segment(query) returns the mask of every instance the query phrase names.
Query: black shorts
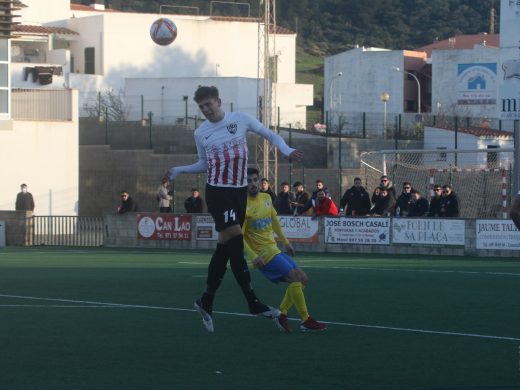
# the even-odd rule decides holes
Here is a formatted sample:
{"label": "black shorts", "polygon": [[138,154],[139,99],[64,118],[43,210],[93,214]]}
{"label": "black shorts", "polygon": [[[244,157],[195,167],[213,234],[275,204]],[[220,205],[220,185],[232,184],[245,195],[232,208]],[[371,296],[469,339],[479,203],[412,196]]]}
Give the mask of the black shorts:
{"label": "black shorts", "polygon": [[205,195],[207,207],[213,218],[215,223],[215,229],[219,232],[232,225],[243,225],[245,218],[247,199],[247,187],[242,187],[238,188],[232,187],[218,187],[206,184],[206,190]]}

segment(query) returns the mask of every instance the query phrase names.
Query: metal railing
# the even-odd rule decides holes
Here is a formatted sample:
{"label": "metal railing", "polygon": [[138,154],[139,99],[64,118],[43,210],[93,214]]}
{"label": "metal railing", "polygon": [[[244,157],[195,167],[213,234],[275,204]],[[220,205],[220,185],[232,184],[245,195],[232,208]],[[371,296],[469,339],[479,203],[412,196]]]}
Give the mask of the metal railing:
{"label": "metal railing", "polygon": [[57,90],[47,89],[12,89],[12,110],[11,114],[13,119],[18,120],[37,120],[60,121],[72,121],[72,90],[68,89],[61,89]]}
{"label": "metal railing", "polygon": [[34,216],[31,227],[32,233],[32,240],[31,244],[34,246],[40,245],[57,246],[89,246],[91,247],[103,245],[103,237],[104,221],[103,217],[56,216]]}

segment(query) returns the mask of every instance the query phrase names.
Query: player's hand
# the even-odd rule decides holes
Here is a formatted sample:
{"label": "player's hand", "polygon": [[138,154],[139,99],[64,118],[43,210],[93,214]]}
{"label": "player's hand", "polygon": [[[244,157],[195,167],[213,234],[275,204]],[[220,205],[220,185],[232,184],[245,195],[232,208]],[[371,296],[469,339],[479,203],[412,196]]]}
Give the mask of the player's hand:
{"label": "player's hand", "polygon": [[265,266],[265,264],[262,259],[261,257],[258,257],[253,260],[253,265],[258,268],[261,268]]}
{"label": "player's hand", "polygon": [[164,177],[168,178],[169,180],[173,182],[178,174],[176,167],[172,167],[167,171],[165,172]]}
{"label": "player's hand", "polygon": [[291,244],[286,244],[285,247],[285,252],[290,256],[294,256],[295,254],[294,248],[293,248]]}
{"label": "player's hand", "polygon": [[300,161],[303,157],[303,152],[302,152],[299,150],[294,150],[290,155],[286,157],[286,159],[292,162],[293,161]]}

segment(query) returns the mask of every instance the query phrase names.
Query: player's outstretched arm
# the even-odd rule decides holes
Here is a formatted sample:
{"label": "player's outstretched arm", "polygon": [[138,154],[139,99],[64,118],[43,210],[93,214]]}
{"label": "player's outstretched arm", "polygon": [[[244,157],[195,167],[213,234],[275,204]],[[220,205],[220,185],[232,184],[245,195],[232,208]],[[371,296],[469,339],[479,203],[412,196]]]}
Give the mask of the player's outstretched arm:
{"label": "player's outstretched arm", "polygon": [[170,181],[175,181],[178,174],[183,173],[201,173],[207,171],[207,161],[199,159],[196,163],[190,165],[173,167],[168,170],[165,174],[165,177],[169,177]]}
{"label": "player's outstretched arm", "polygon": [[276,147],[284,155],[286,159],[293,160],[301,160],[303,156],[302,152],[288,146],[283,138],[279,135],[267,128],[260,122],[257,119],[246,113],[242,113],[243,117],[247,122],[248,129],[256,133],[266,139]]}

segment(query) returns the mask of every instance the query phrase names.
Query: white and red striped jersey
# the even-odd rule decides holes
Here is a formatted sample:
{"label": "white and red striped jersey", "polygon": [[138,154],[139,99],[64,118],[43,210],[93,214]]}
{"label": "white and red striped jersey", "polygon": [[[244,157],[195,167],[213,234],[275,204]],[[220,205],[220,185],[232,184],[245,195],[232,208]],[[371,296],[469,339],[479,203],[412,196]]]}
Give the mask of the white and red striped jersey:
{"label": "white and red striped jersey", "polygon": [[224,118],[218,122],[205,121],[196,130],[194,135],[199,159],[197,163],[187,166],[171,168],[169,176],[173,181],[180,172],[193,173],[207,171],[207,181],[210,185],[222,187],[243,187],[247,185],[246,176],[248,160],[248,152],[246,136],[248,131],[252,131],[273,143],[285,156],[289,156],[295,149],[289,147],[281,137],[272,131],[266,128],[257,120],[249,114],[241,112],[226,112]]}

